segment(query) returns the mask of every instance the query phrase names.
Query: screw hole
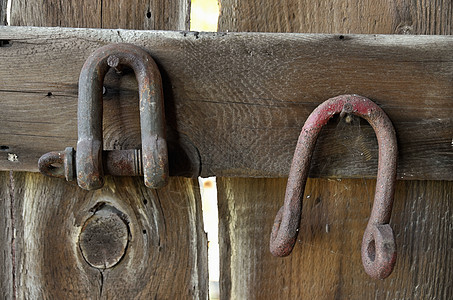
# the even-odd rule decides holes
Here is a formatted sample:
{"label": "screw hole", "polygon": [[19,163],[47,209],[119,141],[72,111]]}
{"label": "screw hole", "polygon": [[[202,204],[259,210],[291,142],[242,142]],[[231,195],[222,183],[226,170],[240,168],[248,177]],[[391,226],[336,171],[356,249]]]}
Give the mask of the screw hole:
{"label": "screw hole", "polygon": [[149,10],[146,14],[146,16],[148,19],[151,18],[151,13]]}
{"label": "screw hole", "polygon": [[372,240],[368,245],[367,250],[368,256],[371,261],[374,262],[376,253],[376,249],[375,240]]}
{"label": "screw hole", "polygon": [[0,145],[0,151],[4,151],[9,150],[9,146],[2,145],[1,147]]}

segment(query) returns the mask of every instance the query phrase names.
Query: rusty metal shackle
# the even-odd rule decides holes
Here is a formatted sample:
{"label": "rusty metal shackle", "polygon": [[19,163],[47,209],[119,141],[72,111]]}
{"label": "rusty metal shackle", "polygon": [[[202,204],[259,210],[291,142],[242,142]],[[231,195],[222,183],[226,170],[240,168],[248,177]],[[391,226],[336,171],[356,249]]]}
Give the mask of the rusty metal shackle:
{"label": "rusty metal shackle", "polygon": [[[144,175],[145,186],[152,188],[160,188],[166,184],[169,174],[167,147],[165,132],[165,120],[161,77],[157,66],[151,56],[141,48],[130,44],[110,44],[97,49],[87,60],[82,68],[79,80],[78,121],[78,140],[76,153],[72,148],[68,148],[63,152],[51,152],[42,156],[38,163],[39,168],[42,173],[49,176],[62,177],[64,173],[67,180],[72,180],[74,167],[73,157],[75,156],[76,174],[78,185],[83,188],[89,190],[101,188],[104,183],[104,167],[108,173],[114,175]],[[142,150],[123,150],[103,151],[103,136],[102,127],[103,105],[103,83],[105,75],[110,68],[119,68],[123,66],[131,67],[135,73],[139,89],[139,98]],[[63,163],[66,171],[55,170],[54,163]],[[107,161],[102,161],[104,156]]]}
{"label": "rusty metal shackle", "polygon": [[359,116],[368,121],[375,131],[379,147],[379,154],[376,190],[371,215],[363,236],[361,252],[363,266],[368,275],[376,279],[383,279],[390,275],[396,261],[396,246],[393,232],[389,224],[391,214],[396,176],[397,146],[395,131],[390,120],[383,110],[372,101],[364,97],[356,95],[342,95],[330,99],[322,103],[310,114],[303,127],[298,140],[289,175],[286,191],[284,204],[277,213],[272,230],[270,242],[270,251],[275,256],[286,256],[291,253],[297,238],[301,216],[303,195],[310,165],[310,161],[315,145],[316,140],[323,126],[336,114],[351,114]]}

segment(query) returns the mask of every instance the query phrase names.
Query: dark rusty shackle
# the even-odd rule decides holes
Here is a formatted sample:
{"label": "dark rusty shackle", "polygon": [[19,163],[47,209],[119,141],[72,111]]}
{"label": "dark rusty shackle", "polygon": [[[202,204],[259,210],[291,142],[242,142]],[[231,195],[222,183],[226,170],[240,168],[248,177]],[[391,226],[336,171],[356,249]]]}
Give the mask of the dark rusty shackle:
{"label": "dark rusty shackle", "polygon": [[[63,177],[63,173],[67,180],[72,180],[74,167],[73,155],[75,157],[77,184],[83,188],[89,190],[101,188],[104,183],[104,167],[109,174],[116,175],[144,175],[145,186],[152,188],[160,188],[166,184],[169,172],[168,163],[167,145],[165,135],[165,123],[161,76],[157,66],[151,56],[141,48],[130,44],[110,44],[97,49],[87,60],[83,66],[79,79],[78,120],[78,140],[76,153],[72,148],[68,148],[63,152],[51,152],[43,155],[38,163],[40,171],[45,175],[57,177]],[[142,150],[123,150],[103,151],[103,136],[102,127],[103,105],[103,84],[104,78],[109,68],[119,68],[123,66],[131,67],[135,73],[139,89]],[[56,162],[64,165],[64,172],[53,166]]]}
{"label": "dark rusty shackle", "polygon": [[362,260],[365,271],[374,279],[384,279],[392,272],[396,259],[396,246],[393,232],[389,224],[391,214],[396,176],[397,146],[395,131],[390,120],[383,110],[369,99],[356,95],[342,95],[330,99],[319,105],[310,115],[304,125],[300,134],[294,155],[289,175],[286,191],[284,204],[278,212],[273,225],[270,242],[270,252],[276,256],[286,256],[290,254],[296,241],[301,217],[302,201],[312,155],[319,132],[332,116],[336,114],[351,114],[359,116],[368,121],[375,131],[378,140],[379,150],[378,170],[375,197],[371,215],[362,240]]}

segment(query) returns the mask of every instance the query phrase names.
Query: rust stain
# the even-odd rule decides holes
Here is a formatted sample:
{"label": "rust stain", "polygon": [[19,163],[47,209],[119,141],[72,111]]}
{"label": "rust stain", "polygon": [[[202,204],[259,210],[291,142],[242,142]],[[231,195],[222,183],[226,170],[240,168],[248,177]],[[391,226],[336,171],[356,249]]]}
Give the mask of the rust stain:
{"label": "rust stain", "polygon": [[[87,60],[82,68],[79,79],[78,120],[78,136],[77,151],[63,152],[51,152],[43,155],[38,163],[39,170],[45,175],[56,177],[64,177],[70,182],[75,176],[80,187],[88,190],[99,189],[104,185],[104,174],[132,176],[137,175],[144,175],[146,187],[159,188],[166,184],[168,176],[168,158],[165,131],[165,121],[161,79],[159,71],[154,61],[148,53],[139,47],[129,44],[111,44],[97,49]],[[109,68],[115,68],[119,73],[124,66],[130,67],[134,70],[139,86],[142,149],[103,151],[102,116],[103,84],[104,78]],[[62,167],[54,167],[56,163],[65,165]]]}
{"label": "rust stain", "polygon": [[351,114],[361,117],[368,121],[375,131],[379,147],[379,157],[376,189],[372,211],[362,242],[362,259],[365,270],[372,278],[381,279],[386,278],[392,272],[396,259],[396,247],[393,233],[389,223],[393,202],[394,189],[396,178],[397,144],[395,131],[390,120],[383,110],[372,101],[364,97],[356,95],[342,95],[323,102],[310,114],[301,131],[293,158],[287,185],[284,204],[276,215],[270,239],[270,252],[276,256],[286,256],[290,254],[296,241],[301,217],[302,201],[312,155],[316,140],[322,127],[336,114],[346,115]]}

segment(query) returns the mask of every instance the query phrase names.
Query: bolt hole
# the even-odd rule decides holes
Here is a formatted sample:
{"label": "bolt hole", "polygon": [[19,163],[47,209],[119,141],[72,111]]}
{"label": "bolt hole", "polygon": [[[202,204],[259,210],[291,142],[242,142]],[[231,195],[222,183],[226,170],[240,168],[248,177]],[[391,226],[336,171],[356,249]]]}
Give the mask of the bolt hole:
{"label": "bolt hole", "polygon": [[2,145],[1,147],[0,145],[0,151],[5,151],[9,150],[9,146]]}
{"label": "bolt hole", "polygon": [[53,95],[52,92],[48,92],[47,95],[47,97],[51,97]]}
{"label": "bolt hole", "polygon": [[11,47],[11,45],[12,45],[10,40],[0,40],[0,47]]}
{"label": "bolt hole", "polygon": [[146,234],[148,232],[145,230],[143,230],[143,234]]}
{"label": "bolt hole", "polygon": [[151,17],[151,13],[149,10],[146,14],[146,16],[149,20]]}
{"label": "bolt hole", "polygon": [[372,240],[368,245],[367,250],[368,256],[371,261],[374,262],[376,253],[376,249],[375,240]]}

